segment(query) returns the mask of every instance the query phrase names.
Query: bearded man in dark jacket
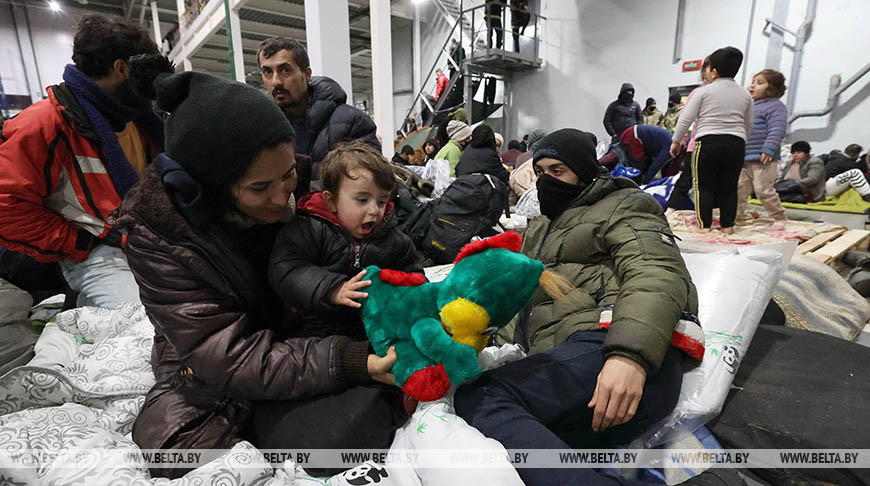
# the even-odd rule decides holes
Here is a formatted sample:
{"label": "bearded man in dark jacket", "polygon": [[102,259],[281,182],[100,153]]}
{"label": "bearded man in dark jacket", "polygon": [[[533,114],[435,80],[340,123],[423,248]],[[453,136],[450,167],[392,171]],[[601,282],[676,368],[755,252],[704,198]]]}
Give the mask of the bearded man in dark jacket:
{"label": "bearded man in dark jacket", "polygon": [[632,84],[628,83],[623,83],[617,100],[613,101],[607,108],[603,121],[607,133],[612,137],[617,137],[628,127],[635,125],[643,124],[643,116],[641,108],[639,104],[633,100],[635,92]]}
{"label": "bearded man in dark jacket", "polygon": [[340,141],[359,140],[380,150],[381,146],[376,135],[376,124],[363,112],[347,103],[347,94],[335,80],[324,76],[312,76],[309,59],[306,49],[294,39],[277,37],[267,39],[260,44],[257,54],[258,64],[265,88],[285,113],[296,133],[296,155],[303,154],[311,158],[311,168],[299,167],[299,186],[296,193],[298,198],[308,192],[310,179],[317,179],[317,170],[324,157]]}

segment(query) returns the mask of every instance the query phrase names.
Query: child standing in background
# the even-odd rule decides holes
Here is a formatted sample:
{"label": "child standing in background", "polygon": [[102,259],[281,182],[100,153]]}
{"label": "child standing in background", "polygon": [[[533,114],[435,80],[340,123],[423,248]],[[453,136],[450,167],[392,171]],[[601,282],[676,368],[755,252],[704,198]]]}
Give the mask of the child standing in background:
{"label": "child standing in background", "polygon": [[[681,140],[681,145],[687,141],[686,146],[686,153],[683,161],[681,165],[681,173],[675,184],[667,203],[666,217],[674,212],[683,208],[684,202],[689,197],[689,193],[693,185],[692,179],[693,179],[691,166],[692,154],[694,150],[696,130],[692,130],[691,136],[684,136],[684,140]],[[708,56],[703,60],[701,76],[702,85],[697,87],[690,92],[686,99],[687,104],[699,89],[713,81],[709,77],[709,71],[710,57]],[[675,128],[679,113],[673,123],[672,128]]]}
{"label": "child standing in background", "polygon": [[784,229],[786,220],[785,212],[778,195],[773,186],[777,175],[777,162],[780,158],[780,147],[787,128],[787,109],[783,102],[779,100],[786,90],[784,75],[777,70],[765,69],[755,75],[748,91],[754,101],[753,117],[754,121],[752,131],[747,141],[743,167],[739,178],[738,193],[737,221],[747,221],[752,218],[746,212],[747,200],[753,190],[770,216],[774,218],[773,229],[780,230]]}
{"label": "child standing in background", "polygon": [[693,120],[697,119],[695,131],[696,141],[692,159],[693,183],[695,190],[695,208],[701,232],[709,232],[712,224],[713,207],[719,207],[722,233],[733,234],[737,205],[737,185],[745,153],[745,142],[752,129],[753,104],[750,95],[733,80],[743,61],[743,54],[735,47],[726,47],[717,50],[710,55],[710,64],[705,70],[712,82],[697,91],[681,113],[673,136],[670,154],[675,157],[680,153],[682,140]]}

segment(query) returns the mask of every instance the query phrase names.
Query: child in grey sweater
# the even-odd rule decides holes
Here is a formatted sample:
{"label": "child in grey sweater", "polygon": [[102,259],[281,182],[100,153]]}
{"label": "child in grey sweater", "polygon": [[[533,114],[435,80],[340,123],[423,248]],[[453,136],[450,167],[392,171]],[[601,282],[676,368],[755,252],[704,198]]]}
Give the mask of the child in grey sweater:
{"label": "child in grey sweater", "polygon": [[733,233],[737,206],[737,187],[745,152],[745,143],[753,126],[753,101],[748,92],[737,84],[733,79],[742,64],[743,54],[735,47],[725,47],[717,50],[710,55],[710,64],[705,69],[712,82],[698,90],[681,113],[672,138],[671,155],[678,156],[680,149],[680,142],[693,121],[697,120],[695,126],[696,145],[692,156],[693,184],[695,191],[695,208],[701,232],[709,232],[712,224],[712,212],[714,207],[720,207],[720,220],[722,231],[729,234]]}

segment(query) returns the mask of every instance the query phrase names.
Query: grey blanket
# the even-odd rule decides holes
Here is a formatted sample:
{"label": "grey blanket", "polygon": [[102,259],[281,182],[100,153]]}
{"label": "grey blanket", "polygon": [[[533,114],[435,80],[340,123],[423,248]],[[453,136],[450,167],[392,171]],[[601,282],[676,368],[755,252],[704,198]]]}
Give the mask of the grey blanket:
{"label": "grey blanket", "polygon": [[786,326],[822,333],[850,341],[855,340],[862,331],[870,316],[870,303],[853,289],[844,278],[829,266],[813,258],[802,255],[795,255],[774,292],[773,299],[782,309],[786,317]]}

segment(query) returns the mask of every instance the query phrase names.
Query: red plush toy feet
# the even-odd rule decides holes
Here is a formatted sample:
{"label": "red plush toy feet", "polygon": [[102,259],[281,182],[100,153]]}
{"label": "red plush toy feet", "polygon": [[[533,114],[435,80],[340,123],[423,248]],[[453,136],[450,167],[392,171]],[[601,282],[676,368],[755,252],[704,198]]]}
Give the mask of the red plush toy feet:
{"label": "red plush toy feet", "polygon": [[402,387],[403,391],[421,401],[430,401],[439,399],[447,392],[450,386],[450,382],[442,363],[435,366],[429,366],[419,370],[410,375]]}

